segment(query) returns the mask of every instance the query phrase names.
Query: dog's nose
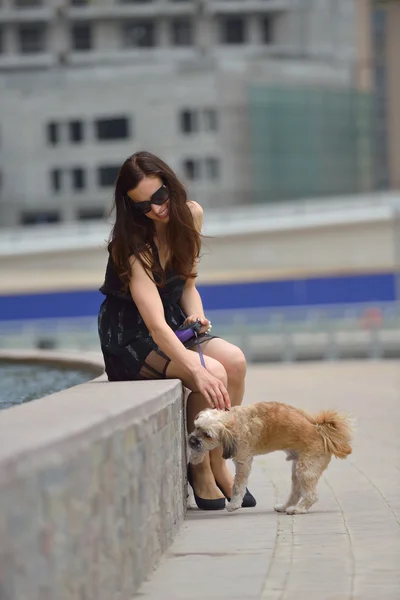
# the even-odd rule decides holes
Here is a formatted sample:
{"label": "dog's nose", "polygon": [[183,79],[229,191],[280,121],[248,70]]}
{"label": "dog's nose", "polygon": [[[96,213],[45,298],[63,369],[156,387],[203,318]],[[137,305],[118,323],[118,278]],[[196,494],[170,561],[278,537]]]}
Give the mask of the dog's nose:
{"label": "dog's nose", "polygon": [[189,436],[188,442],[190,447],[194,449],[198,448],[200,445],[200,441],[195,437]]}

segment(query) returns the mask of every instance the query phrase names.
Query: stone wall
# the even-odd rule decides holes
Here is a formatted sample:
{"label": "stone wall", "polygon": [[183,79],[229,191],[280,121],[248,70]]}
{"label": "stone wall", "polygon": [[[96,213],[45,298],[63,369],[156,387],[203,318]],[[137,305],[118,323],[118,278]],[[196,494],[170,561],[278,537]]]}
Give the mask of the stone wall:
{"label": "stone wall", "polygon": [[131,600],[134,592],[154,567],[178,530],[184,518],[186,501],[183,389],[179,381],[124,382],[108,383],[103,376],[90,382],[2,412],[0,416],[0,600]]}

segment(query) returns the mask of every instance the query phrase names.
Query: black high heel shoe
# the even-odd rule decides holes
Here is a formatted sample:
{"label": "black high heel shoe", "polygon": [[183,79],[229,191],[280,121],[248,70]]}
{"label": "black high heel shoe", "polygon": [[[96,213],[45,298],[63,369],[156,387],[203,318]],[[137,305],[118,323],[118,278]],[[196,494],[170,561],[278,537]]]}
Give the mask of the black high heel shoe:
{"label": "black high heel shoe", "polygon": [[[246,486],[246,490],[242,503],[242,508],[253,507],[257,506],[256,505],[256,500],[253,495],[249,492],[248,488]],[[217,485],[220,490],[224,495],[229,502],[231,500],[220,485],[216,482]]]}
{"label": "black high heel shoe", "polygon": [[193,479],[190,467],[190,464],[188,464],[187,469],[187,479],[193,490],[195,500],[197,507],[201,510],[220,510],[225,508],[225,498],[209,499],[204,499],[198,496],[197,495],[193,485]]}

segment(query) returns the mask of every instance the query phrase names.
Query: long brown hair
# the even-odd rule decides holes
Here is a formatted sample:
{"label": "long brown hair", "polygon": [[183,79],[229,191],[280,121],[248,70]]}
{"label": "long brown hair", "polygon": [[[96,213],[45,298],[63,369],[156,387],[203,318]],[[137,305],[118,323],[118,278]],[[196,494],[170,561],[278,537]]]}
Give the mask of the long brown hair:
{"label": "long brown hair", "polygon": [[129,257],[133,255],[140,261],[149,275],[153,275],[158,286],[165,286],[165,273],[155,258],[152,250],[154,246],[155,227],[153,221],[136,210],[126,192],[135,188],[145,176],[158,176],[169,191],[169,220],[167,224],[167,242],[170,256],[168,264],[179,276],[186,279],[196,277],[193,268],[195,261],[199,257],[201,245],[200,235],[195,228],[192,214],[187,204],[187,192],[175,174],[165,162],[150,152],[142,151],[129,156],[121,167],[116,181],[113,208],[116,212],[115,222],[109,238],[109,248],[124,290],[128,290],[130,278],[130,268]]}

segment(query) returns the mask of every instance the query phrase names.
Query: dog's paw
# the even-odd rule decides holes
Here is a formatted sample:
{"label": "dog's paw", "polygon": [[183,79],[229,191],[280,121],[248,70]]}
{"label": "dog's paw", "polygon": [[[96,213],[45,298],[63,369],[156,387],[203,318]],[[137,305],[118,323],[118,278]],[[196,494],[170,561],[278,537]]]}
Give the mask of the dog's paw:
{"label": "dog's paw", "polygon": [[239,509],[240,508],[242,503],[241,500],[232,500],[226,504],[226,508],[228,512],[233,512]]}
{"label": "dog's paw", "polygon": [[287,507],[286,506],[285,504],[278,504],[274,505],[274,510],[277,512],[286,512]]}
{"label": "dog's paw", "polygon": [[286,509],[286,512],[288,515],[305,514],[308,512],[307,509],[303,508],[299,506],[291,506]]}

